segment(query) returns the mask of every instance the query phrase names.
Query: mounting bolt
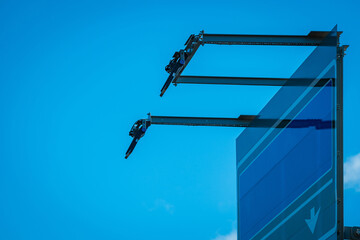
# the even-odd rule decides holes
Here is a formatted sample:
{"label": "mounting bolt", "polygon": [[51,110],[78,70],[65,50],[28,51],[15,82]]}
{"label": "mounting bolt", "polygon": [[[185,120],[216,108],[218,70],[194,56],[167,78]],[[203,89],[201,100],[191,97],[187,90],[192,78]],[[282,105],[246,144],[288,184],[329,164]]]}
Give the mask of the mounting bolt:
{"label": "mounting bolt", "polygon": [[356,240],[360,240],[360,227],[345,227],[344,230],[344,239]]}
{"label": "mounting bolt", "polygon": [[354,232],[354,236],[359,237],[360,237],[360,228],[355,227],[353,228]]}

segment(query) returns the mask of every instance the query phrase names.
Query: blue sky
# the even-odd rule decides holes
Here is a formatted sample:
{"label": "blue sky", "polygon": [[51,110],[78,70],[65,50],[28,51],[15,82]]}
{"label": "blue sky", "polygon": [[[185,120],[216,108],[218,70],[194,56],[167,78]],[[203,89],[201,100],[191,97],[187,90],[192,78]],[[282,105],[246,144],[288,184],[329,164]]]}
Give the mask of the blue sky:
{"label": "blue sky", "polygon": [[[298,1],[31,1],[0,1],[0,12],[0,239],[124,239],[128,240],[149,239],[186,239],[209,240],[229,235],[233,240],[236,223],[235,139],[243,130],[205,127],[153,126],[128,160],[124,160],[124,154],[131,140],[127,134],[133,122],[150,112],[155,115],[204,116],[236,117],[241,114],[257,114],[278,89],[271,87],[187,86],[171,87],[162,99],[158,96],[167,75],[164,68],[174,52],[182,47],[189,35],[203,30],[209,33],[267,34],[306,34],[312,30],[330,30],[336,24],[344,33],[340,42],[351,45],[345,58],[344,77],[344,135],[346,167],[345,220],[346,225],[360,225],[360,167],[359,120],[360,84],[357,75],[360,51],[360,21],[357,16],[360,9],[358,1],[305,1]],[[206,46],[201,48],[186,70],[186,74],[289,77],[313,49],[312,48],[213,46]]]}

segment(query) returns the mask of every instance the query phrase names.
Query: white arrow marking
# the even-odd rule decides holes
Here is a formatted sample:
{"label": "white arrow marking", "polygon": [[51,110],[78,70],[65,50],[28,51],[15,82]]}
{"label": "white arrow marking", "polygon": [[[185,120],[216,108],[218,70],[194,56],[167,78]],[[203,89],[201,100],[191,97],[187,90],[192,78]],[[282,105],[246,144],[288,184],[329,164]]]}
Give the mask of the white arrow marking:
{"label": "white arrow marking", "polygon": [[319,209],[316,213],[315,215],[315,208],[313,207],[310,212],[310,219],[305,219],[306,222],[312,233],[313,234],[315,230],[316,225],[318,218],[320,210],[320,207]]}

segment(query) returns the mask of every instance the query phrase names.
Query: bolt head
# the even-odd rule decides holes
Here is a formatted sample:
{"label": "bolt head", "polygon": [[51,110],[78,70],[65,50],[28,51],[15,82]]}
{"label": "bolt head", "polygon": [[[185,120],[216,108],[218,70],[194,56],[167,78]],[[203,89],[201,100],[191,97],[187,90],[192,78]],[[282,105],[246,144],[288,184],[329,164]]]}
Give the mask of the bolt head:
{"label": "bolt head", "polygon": [[356,237],[360,237],[360,228],[356,228],[354,232],[354,234]]}

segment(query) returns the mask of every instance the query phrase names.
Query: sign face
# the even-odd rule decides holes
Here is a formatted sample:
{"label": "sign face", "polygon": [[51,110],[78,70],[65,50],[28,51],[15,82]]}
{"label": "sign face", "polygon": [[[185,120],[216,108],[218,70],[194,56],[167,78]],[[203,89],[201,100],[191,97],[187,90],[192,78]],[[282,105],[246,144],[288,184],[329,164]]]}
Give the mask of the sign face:
{"label": "sign face", "polygon": [[[302,78],[311,79],[312,83],[306,86],[283,86],[259,114],[259,118],[269,119],[288,119],[292,121],[284,128],[276,128],[276,124],[271,128],[246,128],[236,141],[237,147],[237,178],[238,216],[238,240],[257,239],[296,239],[337,239],[337,216],[336,143],[336,99],[335,95],[336,63],[336,44],[330,44],[325,38],[326,44],[318,46],[293,75],[294,79]],[[335,28],[328,37],[338,36]],[[256,125],[256,118],[252,124]]]}

